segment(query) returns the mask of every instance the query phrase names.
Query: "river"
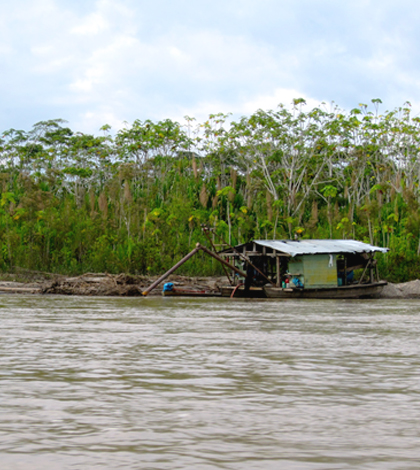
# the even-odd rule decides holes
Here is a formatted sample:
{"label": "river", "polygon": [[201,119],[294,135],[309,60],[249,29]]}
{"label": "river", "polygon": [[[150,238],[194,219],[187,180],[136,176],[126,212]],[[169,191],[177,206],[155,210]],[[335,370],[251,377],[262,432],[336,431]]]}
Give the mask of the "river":
{"label": "river", "polygon": [[0,466],[2,470],[120,469],[203,470],[228,469],[236,470],[419,469],[420,462],[420,300],[334,301],[289,301],[216,299],[47,297],[1,295],[0,300],[1,331],[0,346]]}

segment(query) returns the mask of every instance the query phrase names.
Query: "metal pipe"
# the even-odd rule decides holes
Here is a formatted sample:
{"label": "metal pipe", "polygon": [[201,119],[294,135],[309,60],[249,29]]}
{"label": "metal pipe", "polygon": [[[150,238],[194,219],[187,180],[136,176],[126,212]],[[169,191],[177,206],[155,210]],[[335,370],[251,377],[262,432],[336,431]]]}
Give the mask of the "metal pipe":
{"label": "metal pipe", "polygon": [[201,249],[196,246],[194,249],[181,260],[177,263],[169,270],[163,275],[153,283],[144,291],[142,293],[143,296],[147,296],[149,292],[159,285],[159,284],[177,269],[194,255]]}
{"label": "metal pipe", "polygon": [[203,246],[199,243],[198,242],[195,248],[200,249],[214,258],[224,265],[228,267],[237,273],[241,276],[245,278],[247,277],[246,273],[237,268],[233,265],[229,263],[207,248]]}
{"label": "metal pipe", "polygon": [[[214,251],[216,252],[216,249],[210,236],[209,235],[209,229],[203,224],[202,226],[203,232],[210,243]],[[233,281],[230,278],[229,273],[225,266],[223,264],[222,266],[224,271],[228,279],[230,285],[233,285]]]}

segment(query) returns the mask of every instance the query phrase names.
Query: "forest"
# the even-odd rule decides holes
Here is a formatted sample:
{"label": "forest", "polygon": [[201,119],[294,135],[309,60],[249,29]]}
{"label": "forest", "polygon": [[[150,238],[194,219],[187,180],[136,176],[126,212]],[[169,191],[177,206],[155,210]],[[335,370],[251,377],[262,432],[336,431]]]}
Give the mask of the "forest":
{"label": "forest", "polygon": [[[234,245],[253,239],[316,238],[350,238],[390,248],[389,254],[378,256],[381,277],[397,283],[420,277],[420,118],[412,115],[410,102],[394,110],[382,112],[379,98],[346,112],[334,104],[324,105],[305,112],[304,99],[296,99],[290,107],[279,105],[275,110],[259,111],[236,120],[225,114],[211,114],[204,123],[187,116],[183,125],[168,119],[158,122],[137,120],[114,132],[109,125],[104,125],[96,136],[73,131],[60,119],[36,123],[30,131],[8,129],[0,135],[0,270],[13,273],[17,268],[54,273],[77,274],[92,272],[147,274],[161,274],[194,248],[197,242],[211,246],[202,229],[206,225],[216,249],[226,243]],[[202,253],[183,266],[183,273],[191,275],[220,274],[220,267]]]}

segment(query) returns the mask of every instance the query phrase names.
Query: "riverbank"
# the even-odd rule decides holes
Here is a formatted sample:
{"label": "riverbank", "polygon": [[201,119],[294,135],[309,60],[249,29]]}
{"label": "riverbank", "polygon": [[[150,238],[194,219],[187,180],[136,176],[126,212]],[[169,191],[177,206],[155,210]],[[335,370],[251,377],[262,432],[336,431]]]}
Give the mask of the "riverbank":
{"label": "riverbank", "polygon": [[[143,291],[153,283],[160,276],[134,276],[125,274],[113,275],[105,273],[88,273],[75,277],[28,272],[20,275],[4,275],[0,282],[0,294],[44,294],[67,295],[98,296],[141,296]],[[193,277],[172,275],[164,282],[172,282],[175,287],[208,292],[217,293],[225,282],[225,277]],[[161,295],[163,283],[148,294],[150,295]]]}
{"label": "riverbank", "polygon": [[[159,276],[135,276],[123,274],[115,275],[104,273],[88,273],[75,277],[29,272],[17,275],[3,275],[0,281],[0,294],[43,294],[66,295],[97,296],[141,296],[143,291],[156,280]],[[220,287],[226,283],[226,277],[193,277],[172,275],[164,282],[171,282],[178,288],[216,293],[220,291]],[[399,298],[403,299],[414,298],[420,298],[420,279],[408,282],[396,284],[390,283],[383,290],[380,298]],[[150,292],[151,296],[161,295],[162,284]]]}

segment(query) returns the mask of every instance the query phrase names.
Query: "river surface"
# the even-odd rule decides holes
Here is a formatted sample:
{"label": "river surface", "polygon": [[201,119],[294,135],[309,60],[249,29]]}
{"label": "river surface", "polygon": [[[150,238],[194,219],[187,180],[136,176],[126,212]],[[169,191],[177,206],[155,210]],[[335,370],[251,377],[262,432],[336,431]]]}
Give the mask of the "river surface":
{"label": "river surface", "polygon": [[0,470],[122,469],[203,470],[230,469],[235,470],[420,469],[420,300],[336,301],[296,301],[148,298],[93,298],[1,295],[0,303]]}

